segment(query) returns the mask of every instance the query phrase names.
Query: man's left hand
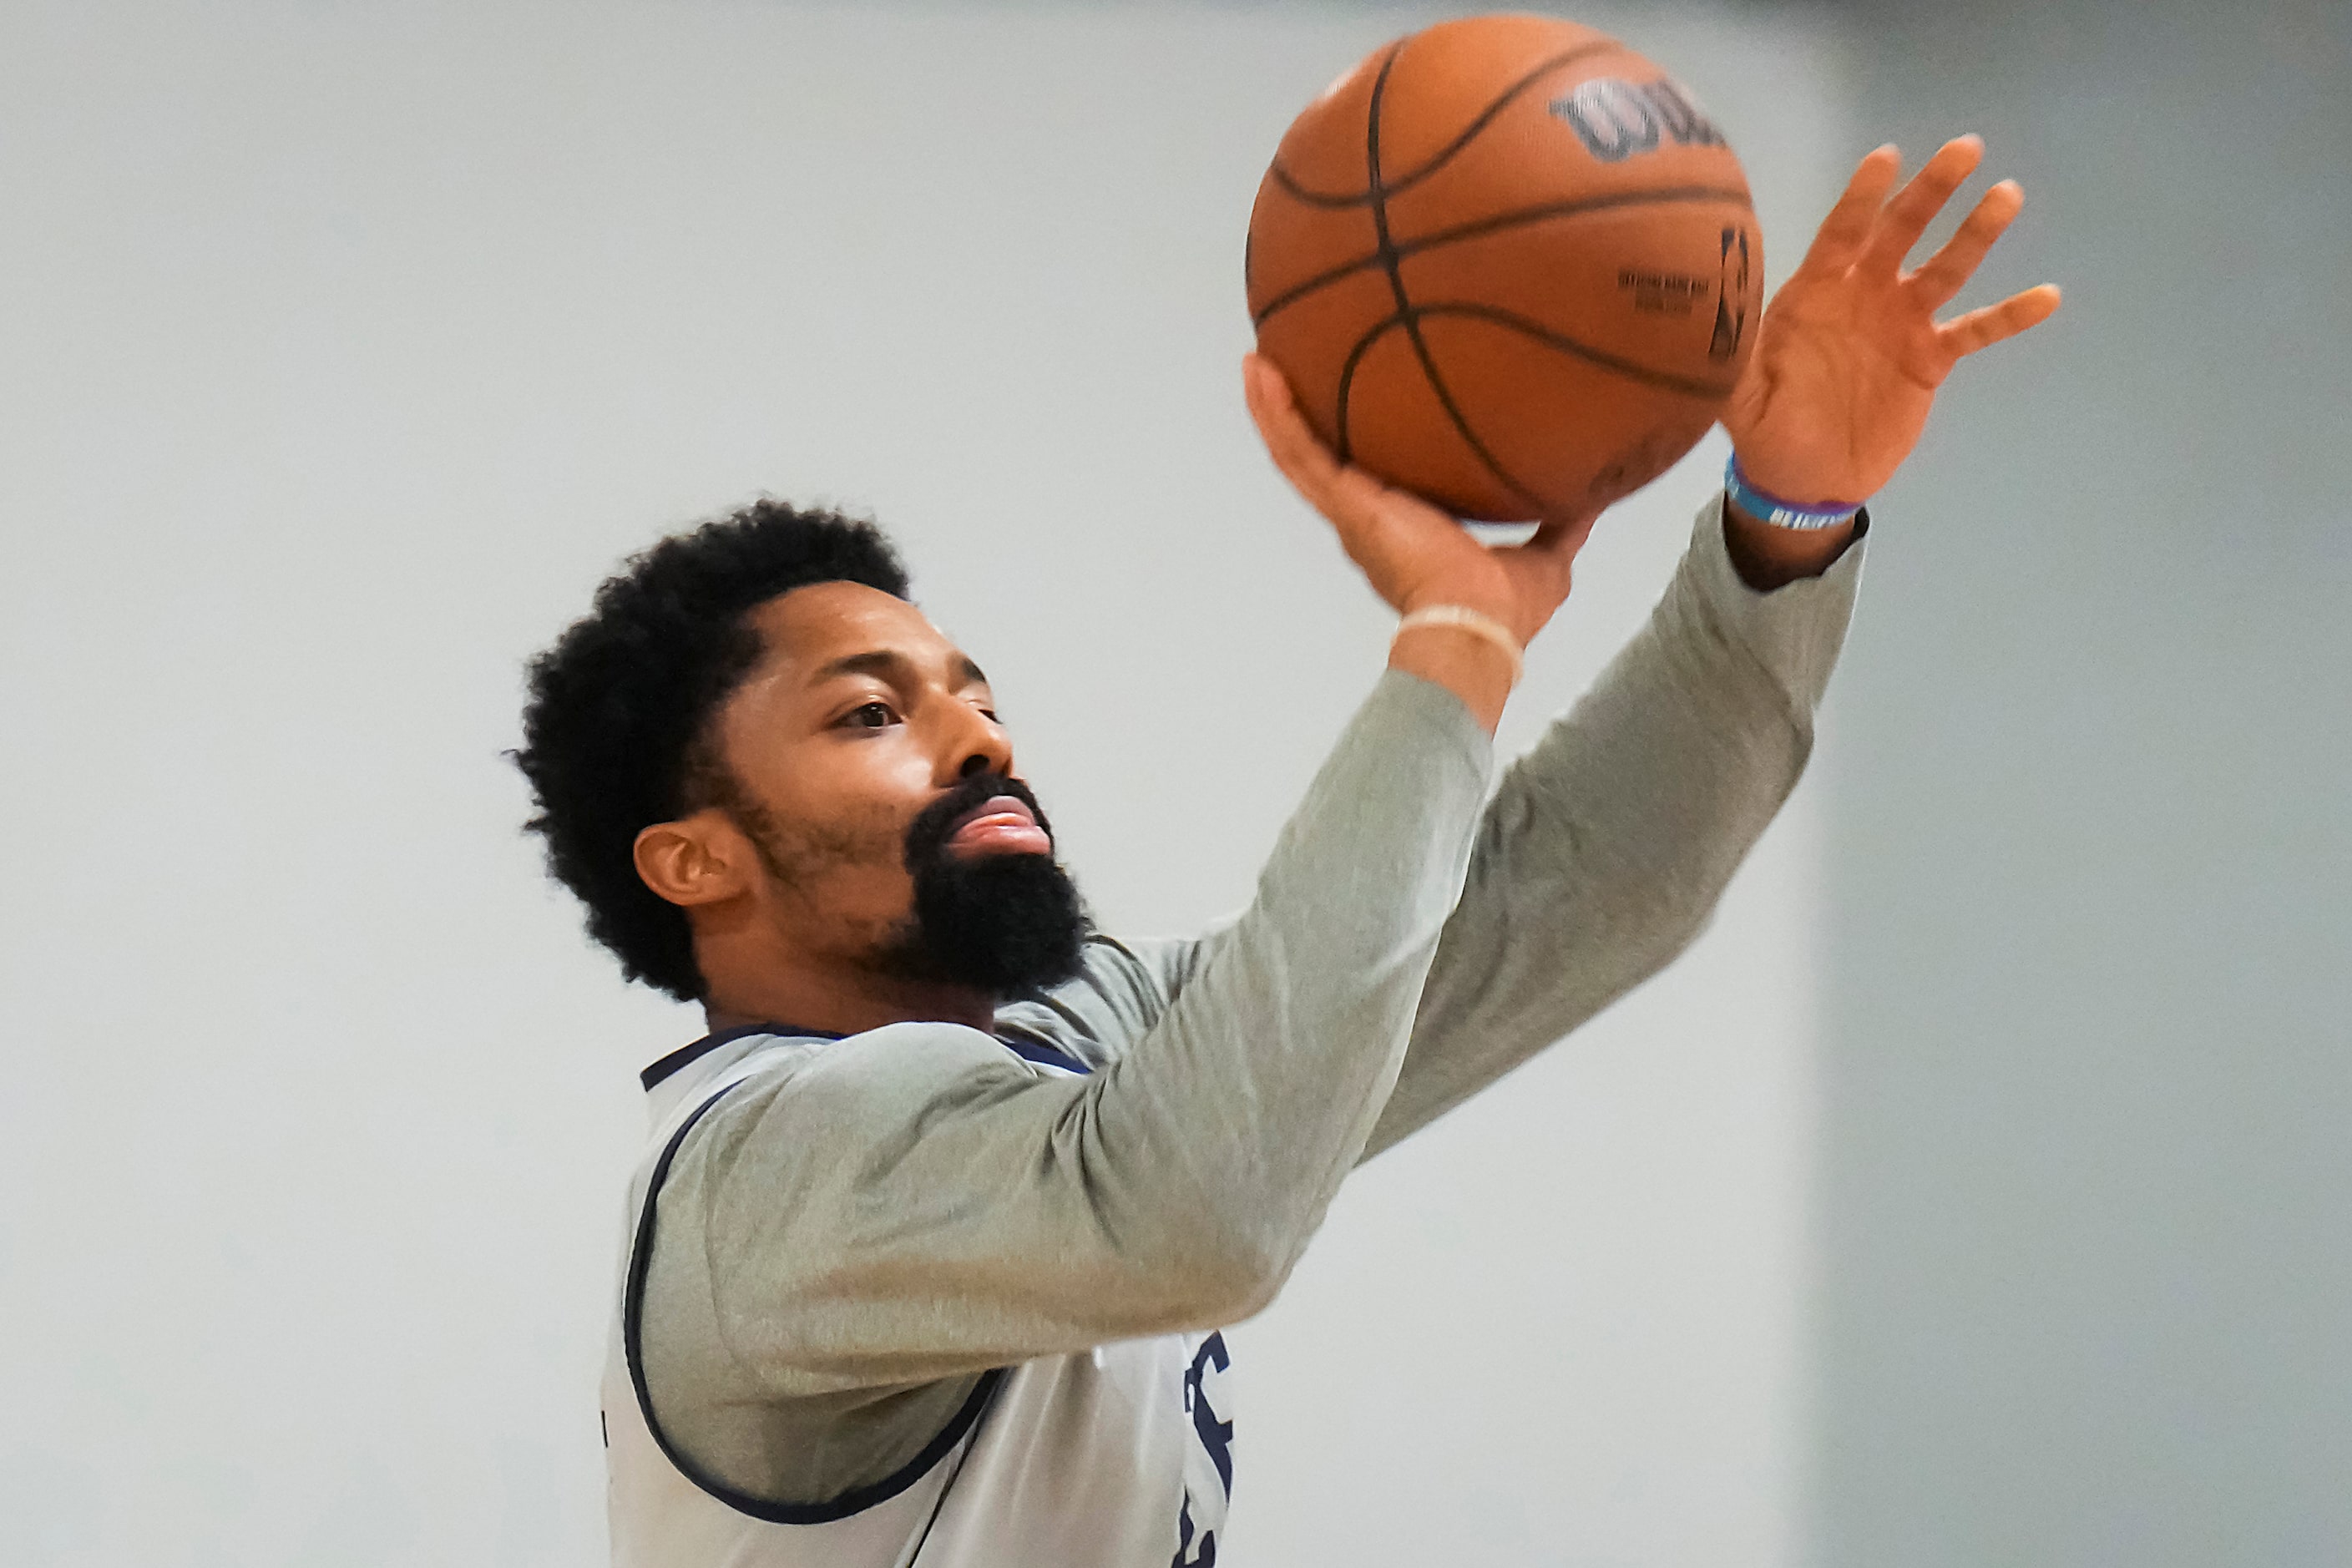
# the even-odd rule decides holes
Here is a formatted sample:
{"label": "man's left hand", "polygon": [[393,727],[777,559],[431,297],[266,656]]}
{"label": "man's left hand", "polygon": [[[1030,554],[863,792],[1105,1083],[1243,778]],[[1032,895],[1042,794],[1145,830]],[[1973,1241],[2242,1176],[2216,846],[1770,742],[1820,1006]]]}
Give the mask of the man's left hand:
{"label": "man's left hand", "polygon": [[2059,289],[2045,284],[1938,324],[1934,314],[1958,296],[1990,247],[2021,209],[2023,194],[2012,180],[1992,185],[1949,240],[1916,270],[1902,270],[1907,253],[1983,157],[1982,140],[1969,134],[1949,142],[1890,200],[1901,157],[1890,144],[1865,156],[1799,267],[1778,291],[1763,316],[1756,349],[1722,416],[1745,477],[1762,491],[1799,504],[1860,503],[1878,491],[1915,447],[1938,387],[1959,358],[2016,335],[2047,319],[2060,304]]}

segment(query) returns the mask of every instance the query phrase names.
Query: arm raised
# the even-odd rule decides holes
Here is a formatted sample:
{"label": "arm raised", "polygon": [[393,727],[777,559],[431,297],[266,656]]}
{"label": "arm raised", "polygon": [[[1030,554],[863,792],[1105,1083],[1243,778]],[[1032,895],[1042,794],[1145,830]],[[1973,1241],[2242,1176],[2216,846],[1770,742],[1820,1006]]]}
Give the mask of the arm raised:
{"label": "arm raised", "polygon": [[1755,352],[1724,416],[1744,475],[1767,490],[1822,514],[1823,527],[1776,527],[1720,497],[1702,512],[1693,544],[1652,619],[1578,705],[1507,775],[1484,822],[1462,904],[1447,929],[1423,998],[1408,1059],[1367,1152],[1388,1146],[1558,1039],[1669,961],[1696,936],[1739,862],[1794,785],[1811,748],[1812,717],[1844,635],[1861,564],[1854,544],[1868,526],[1859,504],[1886,483],[1917,442],[1940,386],[1961,358],[2029,330],[2058,309],[2059,290],[2046,284],[1942,323],[1937,321],[2023,206],[2014,182],[1993,184],[1943,246],[1916,270],[1904,269],[1906,255],[1982,159],[1983,142],[1969,135],[1948,142],[1898,190],[1899,154],[1889,145],[1865,155],[1802,261],[1767,309]]}
{"label": "arm raised", "polygon": [[1812,717],[1843,641],[1861,570],[1861,551],[1851,551],[1823,575],[1761,594],[1739,578],[1725,543],[1720,499],[1701,511],[1694,541],[1651,618],[1582,699],[1507,771],[1484,817],[1462,900],[1447,926],[1422,999],[1406,1064],[1366,1150],[1368,1157],[1401,1139],[1561,1037],[1671,960],[1697,934],[1737,867],[1795,785],[1812,747]]}

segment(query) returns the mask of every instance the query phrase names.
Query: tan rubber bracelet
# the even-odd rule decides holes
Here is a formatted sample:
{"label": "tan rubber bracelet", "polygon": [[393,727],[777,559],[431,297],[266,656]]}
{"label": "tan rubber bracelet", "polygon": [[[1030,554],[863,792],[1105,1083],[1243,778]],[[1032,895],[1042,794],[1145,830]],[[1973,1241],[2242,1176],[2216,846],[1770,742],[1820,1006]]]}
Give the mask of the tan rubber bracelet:
{"label": "tan rubber bracelet", "polygon": [[1523,646],[1505,625],[1482,612],[1463,605],[1439,605],[1419,608],[1403,616],[1397,628],[1398,635],[1421,627],[1447,626],[1468,632],[1498,647],[1511,661],[1511,679],[1516,685],[1524,671]]}

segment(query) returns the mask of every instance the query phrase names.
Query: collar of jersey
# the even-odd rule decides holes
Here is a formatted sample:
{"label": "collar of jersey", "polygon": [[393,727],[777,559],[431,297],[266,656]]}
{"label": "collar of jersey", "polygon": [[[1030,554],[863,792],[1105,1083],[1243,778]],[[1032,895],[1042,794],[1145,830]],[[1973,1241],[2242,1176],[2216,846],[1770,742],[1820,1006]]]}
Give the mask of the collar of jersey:
{"label": "collar of jersey", "polygon": [[839,1033],[774,1022],[765,1022],[740,1026],[715,1032],[664,1056],[640,1072],[641,1084],[649,1092],[684,1068],[725,1046],[743,1038],[757,1036],[835,1040],[845,1037]]}
{"label": "collar of jersey", "polygon": [[[771,1036],[783,1038],[836,1040],[845,1037],[838,1033],[782,1023],[763,1022],[717,1031],[663,1057],[640,1072],[642,1086],[648,1093],[684,1068],[720,1048],[738,1040],[755,1036]],[[1091,1072],[1087,1063],[1043,1042],[998,1036],[1000,1043],[1024,1059],[1080,1074]]]}

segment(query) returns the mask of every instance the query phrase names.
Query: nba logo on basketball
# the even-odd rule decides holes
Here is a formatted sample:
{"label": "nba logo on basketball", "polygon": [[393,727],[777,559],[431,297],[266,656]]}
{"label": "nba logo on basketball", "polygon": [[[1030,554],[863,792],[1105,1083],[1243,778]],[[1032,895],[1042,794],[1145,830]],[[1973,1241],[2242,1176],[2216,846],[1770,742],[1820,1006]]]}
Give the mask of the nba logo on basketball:
{"label": "nba logo on basketball", "polygon": [[1747,295],[1749,279],[1749,245],[1745,228],[1727,226],[1721,230],[1721,281],[1717,292],[1718,305],[1708,351],[1709,359],[1724,362],[1736,354],[1744,333]]}

